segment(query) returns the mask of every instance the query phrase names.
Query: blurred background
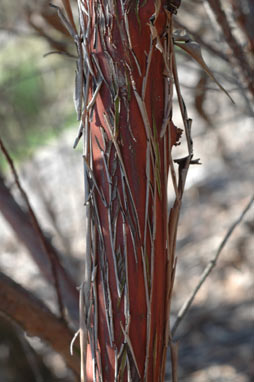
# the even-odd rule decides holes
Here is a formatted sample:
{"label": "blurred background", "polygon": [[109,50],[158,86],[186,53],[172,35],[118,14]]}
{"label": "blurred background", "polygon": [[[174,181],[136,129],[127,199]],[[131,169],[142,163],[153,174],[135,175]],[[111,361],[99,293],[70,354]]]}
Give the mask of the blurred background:
{"label": "blurred background", "polygon": [[[253,99],[254,95],[254,5],[252,0],[224,0],[222,11],[218,1],[183,1],[175,20],[175,29],[185,29],[192,39],[200,43],[204,59],[216,78],[227,89],[234,101],[234,105],[194,60],[176,47],[178,71],[182,92],[189,115],[193,120],[192,131],[195,158],[200,158],[202,165],[190,167],[179,226],[177,249],[178,263],[172,309],[172,325],[178,311],[196,284],[204,268],[212,258],[229,228],[240,215],[252,196],[254,189],[253,133],[254,121]],[[81,144],[73,151],[73,145],[78,129],[73,101],[75,62],[75,47],[56,14],[46,0],[12,2],[1,0],[0,10],[0,135],[14,160],[24,187],[48,239],[60,253],[61,260],[78,287],[82,279],[84,248],[82,152]],[[254,216],[252,207],[235,231],[223,251],[216,267],[198,294],[187,316],[177,331],[179,342],[179,382],[248,382],[254,379]],[[74,377],[61,357],[39,339],[27,336],[0,314],[0,382],[43,381],[73,381]],[[17,233],[19,226],[6,218],[2,201],[0,213],[0,270],[40,298],[52,311],[56,312],[55,293],[33,261],[27,246],[19,241]],[[24,209],[24,203],[15,185],[3,155],[0,152],[0,202],[3,190],[11,195],[16,203]],[[183,128],[176,99],[172,118],[177,127]],[[180,157],[183,146],[174,148],[173,158]],[[167,369],[167,382],[171,378]],[[56,51],[62,54],[51,54]]]}

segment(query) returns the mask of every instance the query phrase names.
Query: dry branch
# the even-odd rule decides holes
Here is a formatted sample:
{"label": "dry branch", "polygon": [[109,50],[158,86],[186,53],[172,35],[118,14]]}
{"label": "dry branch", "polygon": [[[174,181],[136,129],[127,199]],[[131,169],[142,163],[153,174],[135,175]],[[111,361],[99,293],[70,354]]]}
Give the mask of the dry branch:
{"label": "dry branch", "polygon": [[221,4],[221,0],[206,0],[215,16],[217,23],[222,30],[222,34],[225,40],[233,53],[228,56],[234,66],[236,62],[240,70],[240,72],[244,79],[252,96],[254,96],[254,82],[253,69],[248,61],[247,57],[243,48],[240,43],[234,35],[230,24],[227,16]]}
{"label": "dry branch", "polygon": [[[74,307],[72,302],[68,306],[72,305],[72,312],[70,312],[70,317],[72,313],[73,317],[75,317],[77,313],[78,307],[78,301],[76,300],[76,310],[75,307],[75,300],[77,297],[77,293],[74,292],[74,285],[72,285],[69,277],[63,269],[57,256],[57,255],[52,246],[45,237],[41,227],[27,195],[20,182],[19,177],[16,170],[13,162],[1,138],[0,139],[0,147],[5,157],[14,177],[17,186],[27,207],[32,224],[33,228],[37,235],[40,243],[44,251],[44,256],[47,256],[48,263],[48,267],[41,268],[44,270],[44,275],[48,275],[49,269],[50,268],[51,277],[47,276],[53,283],[56,292],[60,315],[64,318],[64,308],[63,297],[65,293],[65,287],[71,288],[74,302]],[[7,191],[2,182],[2,190],[6,191],[1,195],[6,197],[10,200],[10,196]],[[3,206],[2,210],[4,214],[8,217],[10,217],[10,210],[7,211],[6,206]],[[39,265],[46,262],[40,259],[37,254],[34,258]],[[22,213],[21,213],[22,217],[26,216]],[[21,235],[23,239],[25,235]],[[9,219],[9,221],[14,221]]]}
{"label": "dry branch", "polygon": [[235,229],[241,222],[245,215],[251,207],[254,200],[254,196],[252,196],[249,202],[235,222],[231,225],[222,241],[219,246],[213,258],[208,264],[204,270],[196,286],[191,294],[177,314],[176,320],[172,328],[171,332],[172,336],[175,336],[176,331],[181,322],[184,318],[188,312],[195,297],[199,290],[206,280],[216,265],[219,257],[222,251],[229,239]]}
{"label": "dry branch", "polygon": [[73,370],[75,374],[79,374],[79,360],[78,349],[75,348],[74,356],[71,356],[69,349],[73,334],[63,321],[58,318],[53,314],[49,310],[44,304],[33,295],[2,273],[0,271],[0,311],[16,322],[28,335],[39,337],[48,343],[57,353],[61,354],[68,366]]}
{"label": "dry branch", "polygon": [[228,57],[223,53],[223,51],[216,49],[212,44],[205,41],[203,37],[202,38],[202,33],[199,33],[191,29],[185,25],[183,25],[179,19],[175,19],[177,20],[174,20],[174,26],[184,31],[184,30],[190,35],[194,37],[194,40],[198,42],[202,48],[204,48],[212,54],[214,55],[214,54],[220,58],[224,61],[228,63],[229,61]]}

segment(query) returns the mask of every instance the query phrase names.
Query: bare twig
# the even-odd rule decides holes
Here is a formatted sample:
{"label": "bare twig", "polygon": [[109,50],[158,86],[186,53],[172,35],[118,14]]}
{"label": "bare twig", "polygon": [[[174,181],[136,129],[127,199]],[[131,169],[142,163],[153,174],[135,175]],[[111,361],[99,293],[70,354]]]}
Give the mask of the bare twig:
{"label": "bare twig", "polygon": [[223,60],[228,63],[229,61],[228,57],[224,54],[222,50],[220,50],[216,49],[213,45],[205,41],[202,36],[202,33],[194,31],[195,30],[191,29],[182,23],[177,19],[174,19],[174,26],[181,29],[186,30],[186,32],[192,36],[193,36],[194,40],[199,43],[202,47],[209,51],[210,53],[214,55],[214,54]]}
{"label": "bare twig", "polygon": [[247,212],[250,208],[254,200],[254,195],[253,195],[247,205],[244,209],[241,214],[237,219],[230,227],[228,231],[219,246],[212,260],[208,264],[202,274],[195,288],[178,313],[176,320],[171,331],[172,336],[173,338],[179,325],[189,310],[192,303],[196,295],[201,287],[204,283],[211,272],[216,265],[219,256],[230,237],[234,230],[241,222]]}
{"label": "bare twig", "polygon": [[33,224],[34,228],[38,235],[40,239],[42,245],[49,259],[51,266],[53,276],[54,280],[55,291],[56,291],[59,309],[60,314],[62,319],[64,319],[64,306],[61,295],[56,267],[55,260],[55,256],[52,252],[44,235],[40,225],[33,209],[30,202],[27,194],[20,182],[18,174],[14,165],[14,163],[9,154],[7,149],[4,144],[0,137],[0,148],[4,155],[14,177],[15,182],[23,198],[26,205]]}
{"label": "bare twig", "polygon": [[220,1],[218,0],[205,0],[209,5],[222,31],[222,35],[230,48],[233,54],[228,56],[231,62],[232,60],[233,67],[236,62],[240,70],[241,74],[245,81],[252,96],[254,95],[254,88],[253,71],[249,63],[246,55],[239,41],[235,37],[232,31],[232,27],[231,27],[226,14],[224,10]]}
{"label": "bare twig", "polygon": [[78,57],[74,55],[64,51],[55,50],[51,50],[53,51],[50,51],[44,54],[43,57],[44,58],[50,55],[57,54],[65,56],[70,58],[77,59]]}
{"label": "bare twig", "polygon": [[72,26],[75,31],[76,35],[78,33],[76,27],[74,20],[71,6],[70,1],[71,0],[62,0],[62,2],[69,20]]}

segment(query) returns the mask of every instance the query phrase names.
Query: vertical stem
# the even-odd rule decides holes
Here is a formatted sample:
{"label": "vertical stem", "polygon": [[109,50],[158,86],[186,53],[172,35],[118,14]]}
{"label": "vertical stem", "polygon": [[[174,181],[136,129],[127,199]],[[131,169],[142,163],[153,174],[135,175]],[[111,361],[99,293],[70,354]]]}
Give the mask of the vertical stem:
{"label": "vertical stem", "polygon": [[[84,299],[90,314],[86,313],[86,321],[93,357],[93,376],[88,376],[88,380],[121,381],[140,381],[155,382],[164,380],[166,339],[168,330],[169,307],[175,268],[174,251],[177,220],[172,222],[174,231],[168,232],[167,187],[174,170],[169,171],[169,165],[174,166],[170,152],[177,139],[176,129],[171,121],[172,111],[172,16],[160,0],[143,2],[133,1],[79,0],[79,4],[84,73],[91,79],[87,88],[87,81],[84,92],[83,119],[87,124],[88,139],[91,143],[90,157],[85,157],[85,171],[89,183],[90,229],[94,242],[89,238],[91,260],[88,265],[94,277],[91,283],[93,292]],[[172,184],[177,192],[176,183],[174,178]],[[88,357],[87,362],[88,369],[90,361]]]}

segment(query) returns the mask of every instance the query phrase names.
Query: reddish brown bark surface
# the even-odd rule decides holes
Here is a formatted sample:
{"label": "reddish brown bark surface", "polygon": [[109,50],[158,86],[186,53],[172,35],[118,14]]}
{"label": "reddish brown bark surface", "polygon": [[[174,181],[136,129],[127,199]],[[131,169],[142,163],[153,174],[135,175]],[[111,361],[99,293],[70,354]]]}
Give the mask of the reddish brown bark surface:
{"label": "reddish brown bark surface", "polygon": [[[85,153],[85,166],[92,196],[88,201],[92,217],[92,272],[97,276],[92,282],[90,314],[87,324],[92,352],[96,357],[94,371],[97,381],[100,374],[104,381],[127,380],[128,375],[132,381],[144,380],[153,382],[163,380],[165,358],[168,336],[168,317],[173,261],[170,257],[167,203],[167,183],[171,146],[176,143],[176,133],[174,125],[170,121],[170,114],[172,97],[171,60],[171,14],[165,10],[161,2],[147,1],[142,4],[134,1],[125,2],[91,1],[89,11],[91,29],[83,43],[89,53],[84,55],[86,79],[89,83],[90,96],[85,101],[85,107],[96,92],[98,83],[102,82],[93,107],[86,107],[82,116],[87,142],[91,141]],[[81,24],[89,25],[89,19],[83,11]]]}

